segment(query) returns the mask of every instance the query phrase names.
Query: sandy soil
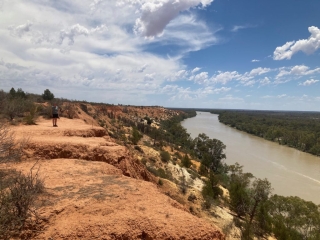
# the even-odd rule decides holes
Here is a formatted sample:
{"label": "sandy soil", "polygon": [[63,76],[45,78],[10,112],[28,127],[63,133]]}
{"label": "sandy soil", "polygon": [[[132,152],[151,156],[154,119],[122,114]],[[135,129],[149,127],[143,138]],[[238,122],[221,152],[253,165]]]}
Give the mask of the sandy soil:
{"label": "sandy soil", "polygon": [[12,128],[15,132],[18,140],[29,136],[29,142],[26,149],[26,157],[21,163],[1,165],[0,168],[9,168],[28,172],[37,159],[38,160],[39,172],[45,181],[46,191],[38,205],[38,211],[42,220],[43,230],[33,239],[225,239],[218,227],[189,213],[182,205],[161,193],[156,184],[154,178],[139,161],[133,158],[125,147],[116,144],[107,134],[103,128],[89,124],[80,119],[71,119],[61,118],[58,122],[58,127],[52,127],[51,120],[41,119],[33,126],[16,126]]}

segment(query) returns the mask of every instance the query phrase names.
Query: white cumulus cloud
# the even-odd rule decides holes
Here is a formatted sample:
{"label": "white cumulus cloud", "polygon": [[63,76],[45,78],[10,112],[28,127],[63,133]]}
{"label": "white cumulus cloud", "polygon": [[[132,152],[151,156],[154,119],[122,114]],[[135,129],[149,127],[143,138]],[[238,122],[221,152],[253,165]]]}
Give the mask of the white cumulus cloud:
{"label": "white cumulus cloud", "polygon": [[259,68],[252,69],[249,74],[249,76],[253,76],[260,75],[270,72],[272,70],[269,68],[263,68],[259,67]]}
{"label": "white cumulus cloud", "polygon": [[203,7],[210,5],[213,0],[179,0],[181,1],[173,0],[148,0],[143,3],[140,9],[141,15],[136,21],[135,26],[135,31],[136,33],[146,37],[154,37],[161,34],[166,26],[175,18],[182,12],[194,7],[201,5]]}
{"label": "white cumulus cloud", "polygon": [[236,71],[231,71],[233,72],[226,71],[228,72],[218,72],[218,74],[214,75],[210,80],[214,83],[219,83],[224,85],[230,81],[235,80],[240,78],[242,76]]}
{"label": "white cumulus cloud", "polygon": [[309,79],[311,80],[306,80],[305,82],[298,84],[304,86],[309,86],[314,84],[318,82],[319,82],[319,80]]}
{"label": "white cumulus cloud", "polygon": [[204,83],[208,82],[208,72],[202,72],[200,73],[190,77],[190,80],[192,80],[196,83],[200,84],[204,84]]}
{"label": "white cumulus cloud", "polygon": [[192,73],[193,74],[201,70],[201,68],[197,67],[195,68],[191,71]]}
{"label": "white cumulus cloud", "polygon": [[302,76],[315,74],[320,73],[320,68],[310,69],[310,67],[303,65],[296,65],[296,66],[289,68],[281,68],[279,72],[276,76],[276,79],[279,79],[284,77],[287,76],[293,75],[298,76]]}
{"label": "white cumulus cloud", "polygon": [[276,48],[273,55],[273,59],[276,60],[291,59],[292,56],[296,53],[300,51],[301,51],[307,54],[311,54],[315,52],[316,50],[320,48],[320,30],[318,27],[312,26],[308,28],[308,30],[311,34],[311,35],[308,39],[304,39],[296,41],[292,41],[288,42],[282,46]]}
{"label": "white cumulus cloud", "polygon": [[267,85],[271,83],[270,79],[267,77],[264,78],[264,79],[260,81],[260,84],[263,85]]}

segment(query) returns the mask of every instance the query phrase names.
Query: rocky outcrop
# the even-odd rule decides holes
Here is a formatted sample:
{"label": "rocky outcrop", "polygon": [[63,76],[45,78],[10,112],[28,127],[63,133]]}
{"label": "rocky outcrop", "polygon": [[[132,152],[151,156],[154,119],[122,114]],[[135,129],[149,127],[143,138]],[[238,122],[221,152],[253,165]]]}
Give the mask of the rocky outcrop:
{"label": "rocky outcrop", "polygon": [[123,175],[134,178],[149,181],[155,182],[155,177],[146,170],[145,166],[141,164],[141,162],[132,158],[126,148],[118,145],[114,143],[106,143],[105,146],[93,146],[82,144],[77,144],[69,143],[50,145],[52,144],[46,143],[39,144],[37,143],[29,142],[25,149],[26,155],[31,159],[55,159],[59,158],[70,159],[80,159],[90,161],[96,161],[108,163],[116,167],[121,170]]}

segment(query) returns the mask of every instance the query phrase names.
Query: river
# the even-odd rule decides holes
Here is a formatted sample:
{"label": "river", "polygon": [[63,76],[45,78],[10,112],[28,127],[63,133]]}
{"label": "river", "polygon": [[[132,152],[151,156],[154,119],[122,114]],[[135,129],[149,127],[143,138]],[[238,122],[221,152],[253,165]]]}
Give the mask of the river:
{"label": "river", "polygon": [[226,152],[227,159],[224,161],[229,165],[238,162],[243,168],[244,172],[250,172],[255,176],[259,178],[267,178],[273,186],[273,193],[285,196],[297,196],[320,205],[320,158],[297,150],[292,148],[286,147],[240,131],[220,123],[218,119],[218,115],[205,112],[198,112],[196,117],[187,119],[182,122],[182,126],[190,133],[192,138],[197,137],[199,133],[204,133],[211,138],[215,138],[221,140],[226,146]]}

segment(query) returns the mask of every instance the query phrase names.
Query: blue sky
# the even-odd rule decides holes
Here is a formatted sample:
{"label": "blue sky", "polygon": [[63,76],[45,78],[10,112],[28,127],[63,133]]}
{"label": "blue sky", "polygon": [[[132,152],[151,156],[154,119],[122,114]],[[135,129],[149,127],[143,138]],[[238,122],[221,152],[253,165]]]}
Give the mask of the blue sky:
{"label": "blue sky", "polygon": [[0,89],[7,91],[12,87],[21,88],[28,92],[41,94],[48,87],[57,97],[117,104],[146,105],[158,105],[168,107],[226,108],[237,109],[297,110],[320,111],[320,1],[312,0],[299,1],[285,0],[280,1],[236,0],[87,0],[80,1],[62,0],[0,0]]}

